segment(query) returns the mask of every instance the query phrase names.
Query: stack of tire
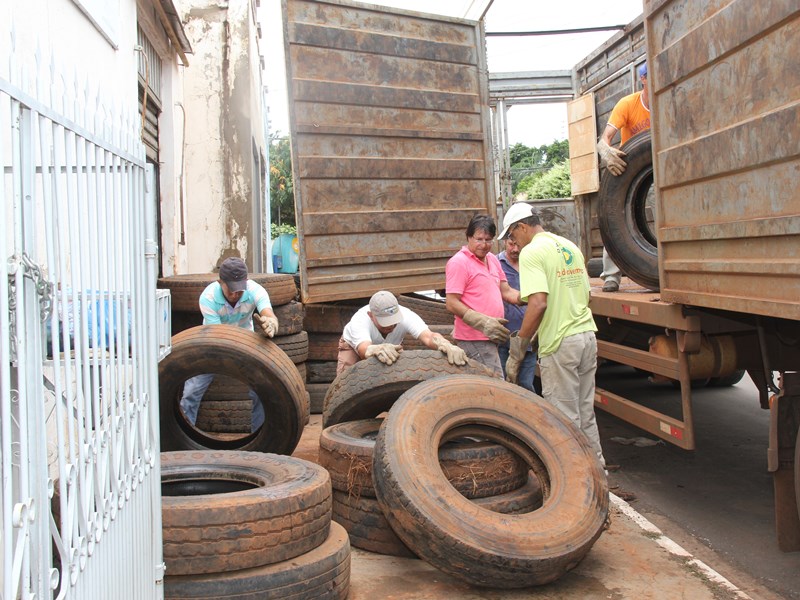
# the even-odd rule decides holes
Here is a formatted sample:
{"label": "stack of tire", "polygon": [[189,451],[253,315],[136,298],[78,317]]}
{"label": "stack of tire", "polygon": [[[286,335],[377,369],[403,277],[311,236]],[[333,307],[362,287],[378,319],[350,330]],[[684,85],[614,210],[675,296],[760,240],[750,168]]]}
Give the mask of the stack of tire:
{"label": "stack of tire", "polygon": [[[344,328],[358,309],[368,304],[370,298],[365,298],[331,303],[305,304],[304,327],[308,334],[309,343],[306,388],[309,393],[312,414],[321,414],[323,410],[324,400],[330,386],[336,377],[338,343]],[[398,295],[399,304],[414,311],[423,319],[432,331],[440,333],[452,342],[453,316],[447,310],[443,302],[414,294]],[[426,348],[423,344],[409,335],[403,341],[403,348],[407,350]]]}
{"label": "stack of tire", "polygon": [[[248,276],[267,290],[275,314],[279,322],[279,329],[273,340],[294,363],[303,382],[306,376],[306,361],[308,354],[308,337],[303,328],[303,305],[297,301],[297,287],[293,276],[289,274],[266,274],[252,273]],[[218,377],[208,389],[198,411],[197,426],[204,431],[223,434],[250,433],[250,421],[246,416],[251,412],[251,402],[248,396],[249,389],[242,381],[227,377],[220,381]],[[172,310],[172,336],[188,329],[201,325],[203,320],[199,307],[199,296],[208,284],[219,279],[215,273],[181,275],[159,278],[157,287],[171,290]]]}
{"label": "stack of tire", "polygon": [[338,600],[348,597],[350,575],[350,548],[347,533],[331,519],[331,489],[329,474],[318,465],[298,458],[240,451],[193,451],[162,453],[162,520],[164,561],[166,565],[163,594],[167,600],[214,599],[243,600],[257,598],[264,600]]}
{"label": "stack of tire", "polygon": [[[331,474],[333,489],[333,518],[349,532],[351,544],[368,550],[402,556],[418,556],[444,572],[472,585],[507,589],[546,584],[554,581],[579,564],[602,532],[608,513],[608,484],[598,458],[576,426],[557,409],[526,389],[483,374],[438,374],[408,387],[396,400],[388,402],[388,390],[398,384],[383,381],[383,401],[368,397],[368,407],[351,405],[348,410],[328,411],[331,393],[326,400],[319,460]],[[347,417],[381,409],[388,412],[383,419],[332,422],[334,414]]]}

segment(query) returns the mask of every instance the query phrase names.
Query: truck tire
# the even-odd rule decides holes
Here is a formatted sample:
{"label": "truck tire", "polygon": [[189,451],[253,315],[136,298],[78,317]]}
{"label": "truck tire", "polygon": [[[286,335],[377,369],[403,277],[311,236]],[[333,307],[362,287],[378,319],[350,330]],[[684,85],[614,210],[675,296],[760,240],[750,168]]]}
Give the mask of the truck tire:
{"label": "truck tire", "polygon": [[600,277],[603,271],[603,262],[602,258],[591,258],[586,261],[586,265],[587,273],[590,278],[595,278]]}
{"label": "truck tire", "polygon": [[[213,325],[192,328],[172,337],[172,351],[159,364],[159,392],[161,439],[162,450],[238,449],[291,455],[299,441],[307,418],[305,389],[297,368],[280,348],[262,335],[235,326],[225,325]],[[257,393],[264,407],[265,423],[257,432],[235,439],[228,440],[208,435],[192,426],[183,416],[179,404],[184,382],[191,377],[205,373],[214,373],[228,375],[242,382]]]}
{"label": "truck tire", "polygon": [[[379,502],[374,497],[360,496],[333,489],[332,518],[347,530],[352,546],[380,554],[413,558],[417,557],[394,532],[382,511]],[[524,514],[541,507],[541,491],[536,480],[533,476],[526,485],[501,495],[491,496],[470,500],[476,505],[486,510],[506,514]]]}
{"label": "truck tire", "polygon": [[[185,274],[159,278],[156,285],[160,289],[169,289],[171,293],[171,310],[200,313],[199,298],[203,290],[211,283],[219,279],[218,273],[202,273],[200,274]],[[250,273],[249,278],[263,286],[269,295],[272,306],[278,306],[288,303],[297,296],[297,288],[291,274],[285,274]]]}
{"label": "truck tire", "polygon": [[300,333],[303,329],[303,305],[293,300],[286,304],[278,305],[273,305],[273,311],[280,324],[276,336],[285,336]]}
{"label": "truck tire", "polygon": [[730,387],[735,385],[743,379],[746,373],[746,370],[742,369],[734,372],[729,375],[720,377],[714,377],[710,378],[708,385],[712,387]]}
{"label": "truck tire", "polygon": [[447,310],[445,302],[414,295],[405,294],[398,296],[398,301],[399,305],[411,310],[421,317],[429,327],[437,325],[448,325],[452,327],[454,324],[454,315]]}
{"label": "truck tire", "polygon": [[164,579],[164,600],[345,600],[349,592],[351,551],[347,532],[338,523],[331,523],[329,535],[320,546],[291,560],[255,568],[223,573],[189,576],[175,576],[167,575]]}
{"label": "truck tire", "polygon": [[[373,474],[378,501],[393,530],[413,552],[437,568],[472,585],[509,589],[551,583],[579,564],[603,530],[609,507],[608,483],[600,462],[587,440],[563,413],[525,389],[507,382],[469,375],[452,375],[421,382],[408,391],[393,405],[381,428],[375,444]],[[523,458],[540,482],[544,500],[542,509],[508,518],[479,508],[446,483],[438,463],[437,446],[451,435],[473,435],[501,443]]]}
{"label": "truck tire", "polygon": [[324,405],[324,400],[330,385],[329,383],[306,383],[306,389],[309,395],[310,400],[310,414],[322,414]]}
{"label": "truck tire", "polygon": [[627,169],[619,176],[615,176],[606,170],[602,176],[599,193],[598,223],[604,246],[616,265],[633,281],[651,290],[658,291],[659,282],[657,242],[654,222],[653,189],[653,172],[650,130],[639,133],[629,139],[621,149],[627,153]]}
{"label": "truck tire", "polygon": [[331,383],[336,377],[337,361],[307,361],[307,373],[308,373],[306,381],[309,383]]}
{"label": "truck tire", "polygon": [[344,301],[337,303],[306,304],[304,310],[304,329],[311,333],[327,333],[341,335],[344,328],[356,312],[368,303],[369,298],[362,301]]}
{"label": "truck tire", "polygon": [[164,559],[169,573],[177,575],[198,575],[258,567],[294,558],[322,544],[328,536],[331,513],[331,492],[329,474],[318,465],[298,458],[248,452],[193,451],[189,452],[169,452],[161,454],[162,520]]}
{"label": "truck tire", "polygon": [[313,361],[338,361],[338,344],[342,334],[341,330],[339,333],[317,333],[308,332],[308,360]]}
{"label": "truck tire", "polygon": [[[443,443],[438,452],[439,463],[448,481],[464,496],[472,499],[501,495],[519,488],[527,482],[528,472],[525,463],[500,444],[466,438]],[[376,497],[372,479],[372,466],[374,445],[382,420],[377,418],[340,423],[324,429],[320,435],[319,452],[319,464],[326,468],[330,474],[333,488],[357,496]]]}
{"label": "truck tire", "polygon": [[[408,334],[406,334],[403,339],[402,344],[404,350],[413,350],[430,349],[422,341]],[[452,338],[453,325],[429,325],[429,328],[432,333],[438,333],[448,341],[452,343],[456,343],[453,337]]]}
{"label": "truck tire", "polygon": [[276,336],[271,340],[296,364],[304,363],[307,359],[309,354],[309,340],[307,332],[303,331],[295,334],[282,336]]}
{"label": "truck tire", "polygon": [[323,411],[323,427],[328,427],[341,422],[372,418],[389,409],[396,400],[407,390],[422,381],[449,374],[471,374],[494,378],[492,373],[483,365],[473,360],[469,360],[467,365],[462,366],[450,365],[442,353],[434,350],[409,350],[401,353],[397,361],[391,365],[385,365],[374,357],[360,361],[339,375],[330,386],[325,399]]}

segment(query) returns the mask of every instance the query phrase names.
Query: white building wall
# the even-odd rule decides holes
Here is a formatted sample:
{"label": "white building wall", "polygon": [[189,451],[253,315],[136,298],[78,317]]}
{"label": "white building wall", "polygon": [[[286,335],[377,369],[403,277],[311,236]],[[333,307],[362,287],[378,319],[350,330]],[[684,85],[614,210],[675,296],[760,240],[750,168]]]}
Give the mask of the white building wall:
{"label": "white building wall", "polygon": [[263,259],[260,255],[255,227],[263,227],[254,221],[253,186],[257,179],[254,169],[253,143],[264,155],[259,54],[257,48],[255,14],[250,0],[232,0],[222,3],[205,0],[195,0],[186,4],[184,23],[187,35],[193,47],[193,66],[186,70],[184,94],[188,121],[186,143],[186,260],[177,265],[175,273],[199,273],[213,271],[228,256],[242,256],[252,271],[262,270]]}

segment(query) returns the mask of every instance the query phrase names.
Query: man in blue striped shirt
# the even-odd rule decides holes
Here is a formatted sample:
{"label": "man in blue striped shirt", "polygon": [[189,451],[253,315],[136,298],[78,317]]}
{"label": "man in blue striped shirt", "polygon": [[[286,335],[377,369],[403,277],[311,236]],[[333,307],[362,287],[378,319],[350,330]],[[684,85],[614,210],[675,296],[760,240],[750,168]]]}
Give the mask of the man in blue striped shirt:
{"label": "man in blue striped shirt", "polygon": [[[225,259],[220,267],[219,280],[208,285],[200,296],[199,304],[203,317],[203,325],[226,324],[254,331],[253,320],[254,316],[258,320],[265,335],[272,338],[278,330],[278,321],[273,312],[268,293],[260,284],[248,279],[248,271],[243,259],[236,257]],[[184,384],[184,390],[180,405],[187,420],[194,426],[202,397],[214,379],[214,374],[202,374],[189,379]],[[251,431],[255,432],[264,422],[264,407],[255,393],[251,389],[249,393],[252,403]]]}

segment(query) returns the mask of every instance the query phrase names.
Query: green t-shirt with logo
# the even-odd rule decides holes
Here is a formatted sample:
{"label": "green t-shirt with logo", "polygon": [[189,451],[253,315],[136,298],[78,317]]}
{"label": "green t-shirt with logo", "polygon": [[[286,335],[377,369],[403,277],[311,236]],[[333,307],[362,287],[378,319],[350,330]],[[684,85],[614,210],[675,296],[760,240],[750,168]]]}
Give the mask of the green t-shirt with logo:
{"label": "green t-shirt with logo", "polygon": [[543,292],[548,294],[547,306],[538,331],[539,356],[547,356],[557,351],[563,338],[587,331],[597,331],[589,305],[590,287],[583,256],[577,246],[566,238],[547,232],[541,232],[535,236],[530,243],[521,250],[519,258],[520,269],[520,293],[523,300],[536,293]]}

